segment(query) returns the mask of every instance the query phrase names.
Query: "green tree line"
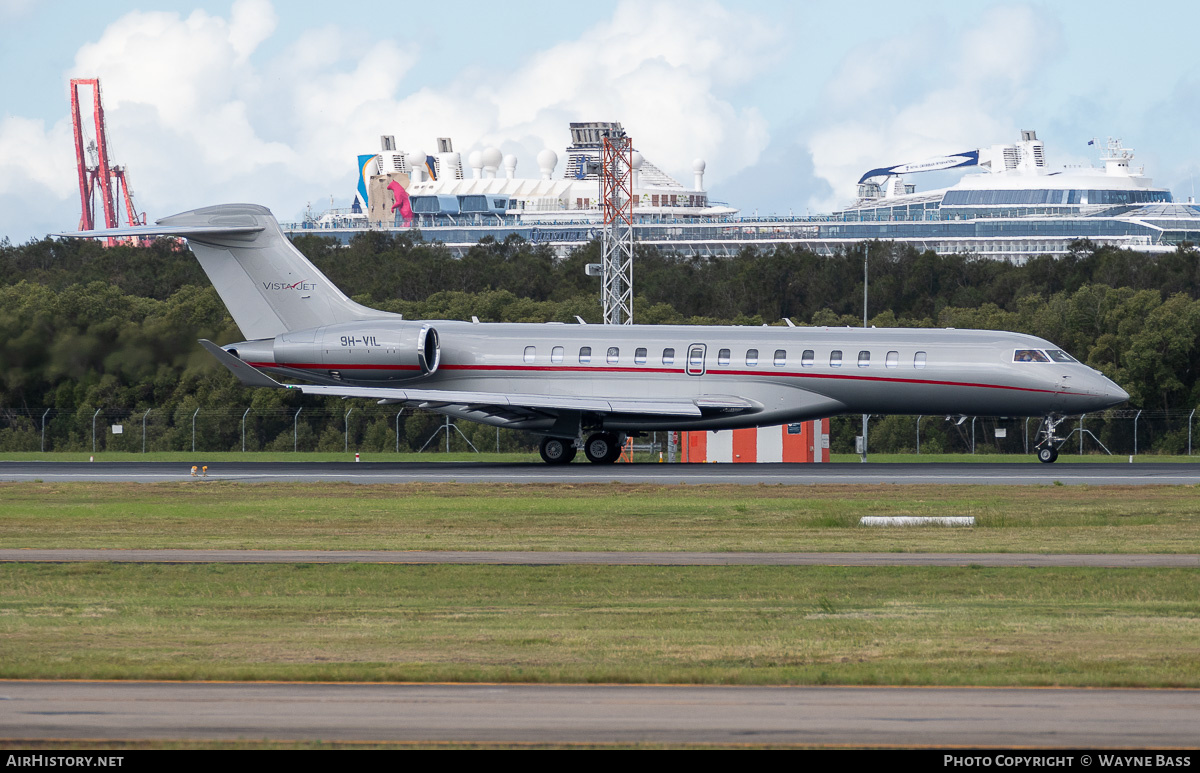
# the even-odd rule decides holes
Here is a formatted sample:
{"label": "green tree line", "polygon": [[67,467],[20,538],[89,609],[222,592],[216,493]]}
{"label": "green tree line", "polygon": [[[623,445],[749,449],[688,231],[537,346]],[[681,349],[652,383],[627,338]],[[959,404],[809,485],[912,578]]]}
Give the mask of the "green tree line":
{"label": "green tree line", "polygon": [[[1189,411],[1200,402],[1200,253],[1187,244],[1168,254],[1150,255],[1080,242],[1063,258],[1039,257],[1020,265],[966,255],[942,256],[891,243],[867,243],[830,258],[787,245],[770,251],[748,248],[732,258],[683,257],[642,248],[635,257],[635,320],[649,324],[778,324],[784,316],[800,324],[861,326],[864,259],[869,265],[870,323],[879,326],[928,326],[1016,330],[1048,338],[1129,390],[1131,408],[1144,410],[1142,447],[1177,452],[1185,445],[1184,428],[1165,419],[1170,412]],[[373,450],[390,450],[396,443],[395,413],[362,409],[345,419],[348,401],[307,398],[275,390],[246,390],[194,343],[202,336],[225,344],[242,337],[189,251],[166,239],[144,247],[104,247],[95,241],[45,239],[21,245],[0,244],[0,450],[38,449],[41,417],[47,409],[51,448],[87,448],[92,415],[140,417],[149,409],[157,447],[186,448],[193,417],[221,448],[241,448],[241,411],[251,407],[254,425],[248,447],[342,450],[350,423],[354,443]],[[359,302],[416,318],[524,322],[600,320],[598,279],[584,275],[584,264],[599,261],[598,244],[587,245],[564,259],[518,238],[485,239],[459,259],[414,233],[370,232],[345,245],[308,235],[295,243],[322,271]],[[915,445],[911,418],[876,419],[872,448],[904,450]],[[969,441],[961,426],[929,421],[921,450],[963,449]],[[418,448],[436,428],[437,417],[416,413],[400,417],[401,447]],[[1123,442],[1130,422],[1100,423],[1093,430],[1112,443]],[[485,448],[495,448],[494,429],[462,427]],[[853,422],[839,423],[834,448],[852,443]],[[504,448],[527,446],[531,439],[502,432]],[[133,445],[132,435],[106,441]]]}

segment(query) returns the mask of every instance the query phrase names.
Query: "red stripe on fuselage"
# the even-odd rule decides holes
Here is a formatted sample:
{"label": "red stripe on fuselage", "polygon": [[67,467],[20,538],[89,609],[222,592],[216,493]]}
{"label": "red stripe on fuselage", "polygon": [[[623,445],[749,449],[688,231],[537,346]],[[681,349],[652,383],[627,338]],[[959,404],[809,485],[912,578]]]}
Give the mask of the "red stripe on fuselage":
{"label": "red stripe on fuselage", "polygon": [[[859,375],[757,370],[709,370],[703,375],[726,376],[779,377],[846,380],[890,383],[1000,389],[1052,394],[1056,393],[1083,396],[1088,394],[1008,385]],[[489,365],[464,365],[442,364],[438,370],[482,371],[487,372],[505,371],[526,372],[595,373],[647,373],[684,374],[685,370],[680,368],[579,366]],[[262,367],[325,370],[419,370],[418,366],[394,365],[288,363],[284,364],[251,362],[251,366]]]}

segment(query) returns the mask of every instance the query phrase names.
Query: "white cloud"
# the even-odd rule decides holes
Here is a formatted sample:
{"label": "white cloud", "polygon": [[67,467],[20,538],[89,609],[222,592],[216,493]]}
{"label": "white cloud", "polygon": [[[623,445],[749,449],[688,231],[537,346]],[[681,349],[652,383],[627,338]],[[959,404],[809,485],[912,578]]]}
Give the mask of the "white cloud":
{"label": "white cloud", "polygon": [[730,175],[755,162],[768,142],[767,124],[756,109],[736,109],[722,93],[745,83],[769,65],[780,39],[769,27],[748,14],[732,12],[712,3],[624,3],[619,6],[613,19],[589,29],[577,40],[565,42],[531,56],[516,72],[477,97],[495,105],[496,125],[486,139],[495,142],[515,136],[544,137],[549,144],[565,136],[565,116],[572,120],[619,120],[651,161],[680,177],[689,174],[694,157],[721,158],[721,165],[709,165],[715,179]]}
{"label": "white cloud", "polygon": [[356,47],[337,29],[315,30],[293,46],[293,61],[304,77],[296,80],[290,107],[294,117],[295,144],[305,161],[329,175],[344,174],[354,154],[375,148],[379,134],[394,134],[403,150],[432,150],[435,138],[450,136],[462,154],[493,144],[517,155],[529,175],[537,152],[547,146],[559,152],[568,143],[567,122],[585,120],[620,120],[651,161],[688,181],[694,157],[721,158],[721,165],[710,164],[711,178],[729,175],[754,162],[768,142],[766,123],[756,109],[737,110],[721,93],[742,84],[765,66],[778,35],[748,15],[731,13],[715,3],[627,2],[619,6],[611,20],[600,22],[573,39],[531,53],[512,70],[500,72],[460,72],[444,86],[413,89],[404,79],[415,58],[411,51],[388,40],[355,55],[323,56],[313,51],[349,52]]}
{"label": "white cloud", "polygon": [[278,20],[269,0],[238,0],[232,7],[231,12],[229,40],[240,62],[244,62],[262,42],[268,38],[275,30]]}
{"label": "white cloud", "polygon": [[999,6],[982,13],[975,27],[960,31],[937,27],[862,46],[850,54],[828,86],[816,125],[808,141],[816,175],[830,183],[833,195],[810,202],[815,211],[828,211],[847,203],[861,174],[871,168],[927,158],[1017,139],[1016,110],[1037,86],[1038,73],[1056,53],[1058,30],[1028,6]]}
{"label": "white cloud", "polygon": [[[505,70],[463,70],[436,88],[410,82],[419,51],[408,38],[363,43],[361,32],[321,21],[269,60],[261,51],[279,25],[275,8],[266,0],[237,0],[226,17],[206,12],[127,12],[79,50],[68,76],[101,79],[112,161],[126,167],[138,202],[154,218],[184,209],[224,201],[261,201],[285,218],[297,216],[306,202],[335,190],[350,196],[355,154],[375,149],[380,134],[394,134],[402,148],[431,150],[435,137],[451,136],[462,153],[494,143],[519,156],[525,174],[532,174],[535,154],[545,146],[560,151],[568,143],[567,122],[574,120],[620,120],[649,159],[687,184],[694,157],[709,158],[709,184],[755,163],[769,141],[767,124],[756,109],[735,107],[737,91],[771,64],[782,40],[777,32],[743,11],[732,12],[713,2],[625,1],[612,14],[568,40],[533,51]],[[10,117],[0,123],[0,193],[37,190],[61,201],[62,226],[73,225],[76,217],[74,158],[67,119],[50,128],[26,118]]]}
{"label": "white cloud", "polygon": [[72,132],[65,119],[47,129],[43,121],[11,116],[0,120],[0,193],[20,194],[27,191],[31,186],[45,188],[53,194],[64,199],[78,192],[77,174],[71,158]]}

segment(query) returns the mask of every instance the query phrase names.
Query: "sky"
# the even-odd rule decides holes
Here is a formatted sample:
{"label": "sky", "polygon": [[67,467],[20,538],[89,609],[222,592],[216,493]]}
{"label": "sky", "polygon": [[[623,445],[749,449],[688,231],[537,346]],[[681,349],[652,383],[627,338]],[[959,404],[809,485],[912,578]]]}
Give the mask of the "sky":
{"label": "sky", "polygon": [[[1018,140],[1020,129],[1036,129],[1052,166],[1098,163],[1088,140],[1120,137],[1153,179],[1182,200],[1193,194],[1200,167],[1200,63],[1193,44],[1200,4],[1192,2],[1129,3],[1100,0],[1055,2],[722,0],[513,0],[507,3],[448,0],[429,4],[293,0],[106,1],[0,0],[0,236],[18,244],[79,225],[80,204],[68,94],[69,79],[100,77],[112,162],[125,167],[137,205],[151,220],[197,207],[230,202],[263,203],[283,222],[299,220],[308,207],[348,206],[356,184],[355,156],[378,151],[380,135],[394,135],[402,149],[434,151],[436,138],[449,136],[463,156],[492,144],[519,157],[518,176],[536,176],[536,154],[546,146],[558,153],[561,174],[570,121],[620,120],[645,158],[690,186],[694,159],[705,159],[708,195],[750,214],[819,214],[850,203],[858,176],[869,169]],[[909,177],[921,189],[950,183],[942,174]]]}

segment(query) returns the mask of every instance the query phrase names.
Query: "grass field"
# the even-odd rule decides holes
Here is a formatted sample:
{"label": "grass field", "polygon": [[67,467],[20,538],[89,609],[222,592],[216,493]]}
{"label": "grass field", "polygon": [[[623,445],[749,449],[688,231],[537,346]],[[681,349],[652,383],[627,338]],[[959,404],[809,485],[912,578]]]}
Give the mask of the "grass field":
{"label": "grass field", "polygon": [[325,565],[0,565],[0,678],[57,678],[235,680],[624,682],[633,683],[1200,686],[1198,571],[1186,570],[774,567],[547,567]]}
{"label": "grass field", "polygon": [[[727,567],[0,564],[0,678],[105,678],[842,684],[1200,686],[1200,570],[775,567]],[[1195,486],[670,486],[619,484],[255,484],[192,479],[181,483],[0,483],[0,542],[4,547],[552,550],[1196,552],[1200,541],[1200,500]],[[867,528],[857,518],[871,514],[975,515],[976,528]]]}
{"label": "grass field", "polygon": [[[1063,552],[1196,552],[1200,543],[1200,491],[1188,486],[940,486],[840,485],[788,486],[601,484],[456,484],[244,483],[191,479],[178,483],[0,483],[0,531],[3,547],[311,549],[752,551]],[[878,515],[975,516],[976,528],[861,527],[861,516]]]}

